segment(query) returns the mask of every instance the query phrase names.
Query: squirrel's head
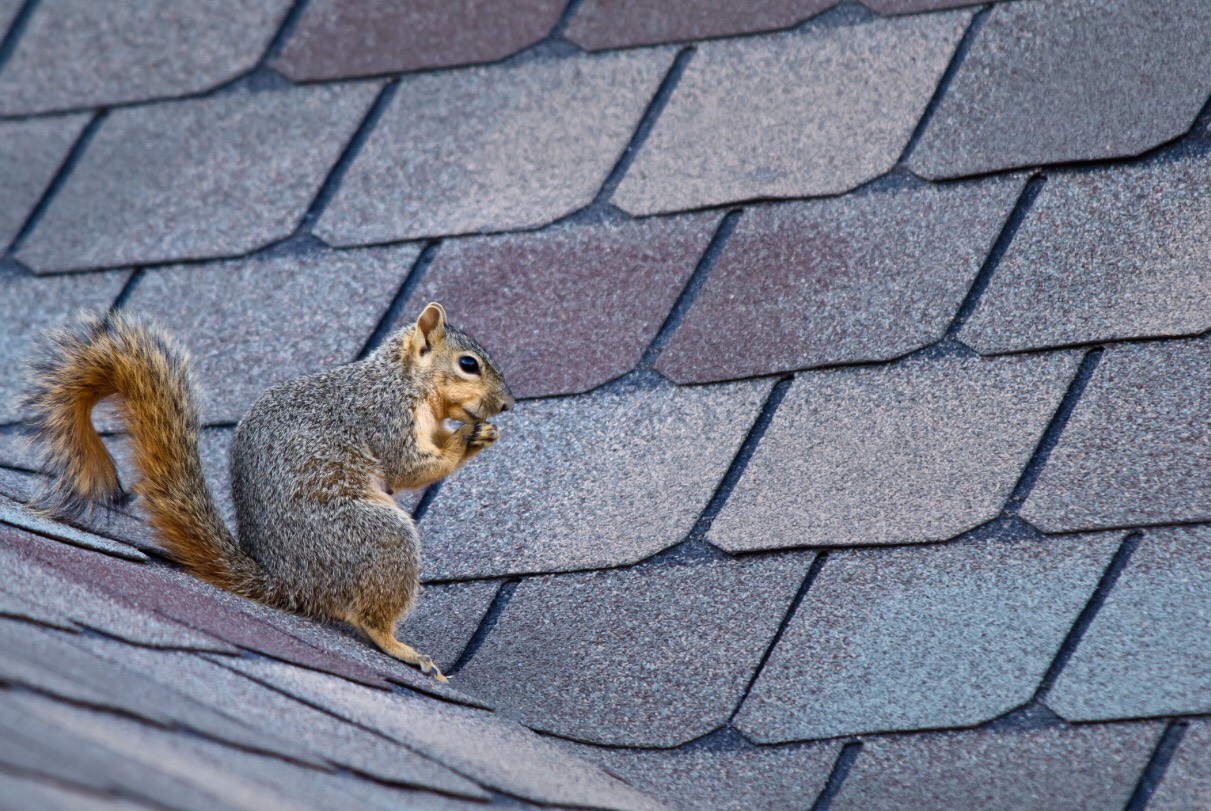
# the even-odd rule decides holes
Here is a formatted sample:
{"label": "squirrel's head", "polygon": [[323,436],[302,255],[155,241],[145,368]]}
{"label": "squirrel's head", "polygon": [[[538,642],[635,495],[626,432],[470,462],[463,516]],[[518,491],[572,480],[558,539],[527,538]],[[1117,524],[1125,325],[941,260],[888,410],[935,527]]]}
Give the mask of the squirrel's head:
{"label": "squirrel's head", "polygon": [[447,323],[445,309],[434,301],[427,305],[404,342],[402,349],[413,368],[431,391],[441,412],[440,418],[465,422],[486,420],[512,408],[515,400],[501,373],[483,347],[465,333]]}

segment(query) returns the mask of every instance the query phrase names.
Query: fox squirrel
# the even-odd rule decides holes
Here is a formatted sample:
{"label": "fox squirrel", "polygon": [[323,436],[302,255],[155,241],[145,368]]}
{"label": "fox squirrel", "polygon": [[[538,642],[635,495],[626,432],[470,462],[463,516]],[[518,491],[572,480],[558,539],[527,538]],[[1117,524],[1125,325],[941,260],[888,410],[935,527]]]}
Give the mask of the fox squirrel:
{"label": "fox squirrel", "polygon": [[[348,622],[389,655],[446,681],[431,659],[394,638],[396,624],[415,602],[419,586],[420,546],[416,524],[391,498],[392,491],[426,486],[450,474],[498,439],[498,429],[486,420],[510,408],[515,400],[499,370],[479,343],[447,323],[443,306],[430,302],[413,325],[391,335],[365,359],[278,384],[265,392],[236,427],[230,463],[239,539],[225,527],[204,481],[198,449],[200,417],[186,351],[152,322],[121,313],[81,316],[64,328],[49,333],[31,364],[31,394],[35,438],[56,478],[43,508],[56,515],[78,514],[95,505],[114,507],[125,498],[112,460],[91,422],[91,410],[102,398],[117,394],[119,410],[133,438],[133,462],[141,478],[132,488],[145,505],[154,534],[196,577],[233,592],[299,614]],[[464,423],[453,430],[445,420]]]}

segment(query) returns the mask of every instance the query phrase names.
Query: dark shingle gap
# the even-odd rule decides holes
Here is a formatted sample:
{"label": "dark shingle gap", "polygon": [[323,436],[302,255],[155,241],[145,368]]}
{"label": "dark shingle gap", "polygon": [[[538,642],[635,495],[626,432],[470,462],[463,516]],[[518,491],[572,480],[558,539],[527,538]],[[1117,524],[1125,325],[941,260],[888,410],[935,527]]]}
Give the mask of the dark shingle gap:
{"label": "dark shingle gap", "polygon": [[972,18],[935,90],[896,165],[903,166],[910,157],[935,114],[941,100],[966,57],[974,40],[987,20],[991,7],[985,7],[977,12]]}
{"label": "dark shingle gap", "polygon": [[945,334],[946,338],[954,338],[973,312],[1021,225],[1032,207],[1046,181],[1045,176],[1035,175],[1028,180],[970,288]]}
{"label": "dark shingle gap", "polygon": [[1186,733],[1188,726],[1187,722],[1180,720],[1174,720],[1167,726],[1147,764],[1124,811],[1145,811],[1153,794],[1163,779],[1169,765]]}
{"label": "dark shingle gap", "polygon": [[1086,353],[1061,402],[1024,469],[1007,502],[1005,510],[1015,515],[1029,495],[1055,447],[1096,367],[1104,350],[1100,348],[1093,348]]}
{"label": "dark shingle gap", "polygon": [[1072,656],[1124,570],[1141,541],[1142,535],[1138,533],[1131,533],[1125,538],[1103,574],[1092,596],[1077,618],[1044,676],[1035,694],[1033,701],[1043,700]]}
{"label": "dark shingle gap", "polygon": [[35,9],[40,0],[26,0],[13,19],[8,29],[0,39],[0,69],[1,71],[11,56]]}
{"label": "dark shingle gap", "polygon": [[650,370],[661,352],[667,344],[703,288],[710,271],[720,256],[742,213],[742,209],[728,212],[721,220],[715,232],[665,320],[637,366],[638,369]]}
{"label": "dark shingle gap", "polygon": [[564,39],[564,35],[567,28],[582,3],[582,0],[569,0],[556,23],[552,28],[548,36],[550,38]]}
{"label": "dark shingle gap", "polygon": [[521,581],[519,578],[511,578],[501,584],[487,611],[458,659],[448,671],[448,675],[455,675],[473,658],[495,626]]}
{"label": "dark shingle gap", "polygon": [[861,750],[862,744],[859,740],[847,743],[842,747],[824,788],[811,807],[811,811],[827,811],[842,786]]}
{"label": "dark shingle gap", "polygon": [[109,309],[111,313],[117,312],[123,308],[133,293],[139,282],[143,278],[144,270],[140,268],[133,271],[130,275]]}
{"label": "dark shingle gap", "polygon": [[364,358],[380,345],[393,330],[402,313],[404,307],[423,278],[436,255],[441,243],[435,239],[425,245],[405,277],[392,301],[357,356],[359,360]]}
{"label": "dark shingle gap", "polygon": [[427,488],[413,511],[413,519],[417,522],[421,521],[435,499],[441,487],[442,482],[439,481],[432,484]]}
{"label": "dark shingle gap", "polygon": [[259,68],[264,66],[272,59],[278,55],[293,32],[310,0],[296,0],[291,9],[286,13],[280,26],[259,60],[257,66]]}
{"label": "dark shingle gap", "polygon": [[1044,704],[1036,699],[1031,702],[975,728],[982,731],[1013,732],[1029,732],[1061,726],[1068,727],[1068,723]]}
{"label": "dark shingle gap", "polygon": [[7,250],[14,253],[33,230],[48,208],[53,197],[63,186],[71,173],[82,157],[89,144],[108,114],[106,110],[101,110],[87,124],[59,167],[50,183]]}

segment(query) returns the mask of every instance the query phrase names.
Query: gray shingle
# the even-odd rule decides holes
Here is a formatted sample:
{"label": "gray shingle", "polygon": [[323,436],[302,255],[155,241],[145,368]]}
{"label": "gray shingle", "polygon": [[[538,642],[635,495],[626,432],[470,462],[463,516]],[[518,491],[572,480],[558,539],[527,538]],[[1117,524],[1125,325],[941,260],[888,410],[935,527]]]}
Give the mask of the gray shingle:
{"label": "gray shingle", "polygon": [[20,260],[38,271],[74,270],[242,254],[292,234],[379,90],[377,83],[317,86],[258,92],[238,91],[203,99],[116,110],[101,125],[81,159],[18,254]]}
{"label": "gray shingle", "polygon": [[427,586],[422,591],[417,605],[400,625],[396,636],[430,656],[441,670],[446,671],[453,666],[480,624],[500,586],[495,582],[469,582],[456,584]]}
{"label": "gray shingle", "polygon": [[830,808],[872,811],[903,809],[1014,811],[1021,809],[1075,810],[1125,808],[1162,730],[1157,724],[1124,724],[1066,729],[1052,728],[1028,732],[973,732],[882,738],[866,742]]}
{"label": "gray shingle", "polygon": [[705,562],[525,580],[517,589],[482,646],[458,675],[471,689],[532,728],[583,741],[608,745],[666,747],[678,745],[725,725],[738,704],[811,563],[810,553]]}
{"label": "gray shingle", "polygon": [[15,272],[0,270],[0,423],[17,421],[28,414],[28,410],[20,407],[19,400],[25,389],[23,367],[34,345],[36,337],[44,330],[61,323],[79,309],[106,309],[117,296],[129,275],[125,272],[113,272],[74,277],[37,278]]}
{"label": "gray shingle", "polygon": [[[1022,178],[980,184],[932,187],[754,208],[745,212],[710,271],[707,282],[659,358],[655,368],[680,383],[730,379],[827,364],[891,359],[939,340],[956,313],[1022,188]],[[735,331],[719,328],[729,322],[761,325],[738,340]]]}
{"label": "gray shingle", "polygon": [[1211,794],[1211,771],[1206,767],[1211,761],[1211,723],[1203,721],[1192,723],[1164,773],[1164,777],[1146,807],[1152,811],[1188,811],[1199,807]]}
{"label": "gray shingle", "polygon": [[950,539],[998,516],[1060,401],[1077,364],[1074,355],[1058,354],[1033,358],[912,360],[894,366],[799,375],[707,536],[712,543],[731,551],[810,545],[855,545],[923,542]]}
{"label": "gray shingle", "polygon": [[80,792],[62,785],[43,781],[34,777],[0,773],[0,793],[13,808],[38,809],[42,811],[138,811],[147,807],[127,800]]}
{"label": "gray shingle", "polygon": [[99,106],[202,91],[218,85],[253,67],[273,37],[291,4],[289,0],[198,0],[186,4],[149,5],[141,0],[109,0],[103,4],[81,0],[42,0],[30,18],[0,77],[0,114],[13,115],[61,109]]}
{"label": "gray shingle", "polygon": [[406,77],[315,228],[318,235],[330,243],[344,245],[535,226],[552,221],[591,203],[623,151],[673,57],[668,50],[647,50],[585,58],[533,61],[518,66],[478,68]]}
{"label": "gray shingle", "polygon": [[1145,336],[1198,334],[1211,328],[1211,172],[1206,145],[1135,165],[1050,176],[959,337],[984,354]]}
{"label": "gray shingle", "polygon": [[424,577],[438,580],[605,567],[633,563],[683,540],[723,477],[757,415],[770,386],[766,381],[705,388],[596,393],[580,398],[526,402],[501,423],[501,440],[445,484],[422,523]]}
{"label": "gray shingle", "polygon": [[1211,533],[1211,527],[1156,529],[1147,533],[1045,700],[1062,717],[1071,720],[1096,720],[1211,712],[1211,673],[1206,666],[1211,654]]}
{"label": "gray shingle", "polygon": [[25,0],[0,0],[0,38],[3,38],[12,23],[16,18],[23,5],[25,4]]}
{"label": "gray shingle", "polygon": [[147,272],[126,304],[127,311],[153,316],[189,348],[195,376],[204,395],[203,422],[237,421],[265,389],[277,383],[339,363],[353,361],[387,309],[419,251],[411,245],[393,248],[313,252],[263,259],[248,259],[205,265],[191,265]]}
{"label": "gray shingle", "polygon": [[947,9],[965,6],[976,5],[972,0],[860,0],[862,4],[879,14],[886,15],[894,15]]}
{"label": "gray shingle", "polygon": [[934,547],[836,551],[826,561],[736,717],[737,727],[753,740],[764,743],[874,732],[974,725],[1003,714],[1029,701],[1072,625],[1090,597],[1118,546],[1119,533],[1042,540],[998,537]]}
{"label": "gray shingle", "polygon": [[581,757],[597,763],[673,808],[688,811],[782,811],[793,808],[808,808],[824,787],[840,748],[836,742],[776,747],[758,747],[747,744],[725,748],[693,745],[677,750],[632,750],[579,746],[574,749]]}
{"label": "gray shingle", "polygon": [[[53,521],[8,498],[0,496],[0,522],[83,548],[135,561],[143,561],[147,559],[145,555],[137,549],[101,536]],[[17,491],[23,488],[21,484],[5,486],[17,495],[32,494],[33,490],[32,486],[23,493]]]}
{"label": "gray shingle", "polygon": [[378,731],[419,750],[482,785],[536,802],[614,809],[628,809],[649,804],[646,797],[574,756],[559,744],[542,738],[514,723],[484,711],[375,691],[313,672],[266,661],[233,658],[228,665],[346,719]]}
{"label": "gray shingle", "polygon": [[930,178],[955,177],[1039,164],[1135,155],[1188,131],[1211,91],[1206,55],[1211,51],[1211,6],[1201,0],[1172,0],[1161,5],[1147,0],[1079,0],[1063,3],[1021,1],[996,5],[980,30],[908,163],[913,171]]}
{"label": "gray shingle", "polygon": [[[0,252],[15,239],[27,218],[31,214],[89,120],[88,115],[75,115],[58,118],[36,119],[0,123]],[[0,31],[3,22],[0,18]]]}
{"label": "gray shingle", "polygon": [[1207,433],[1211,420],[1211,340],[1113,347],[1105,352],[1021,511],[1022,517],[1047,532],[1187,521],[1207,521],[1211,516],[1211,443]]}
{"label": "gray shingle", "polygon": [[634,215],[681,210],[756,198],[817,196],[843,193],[888,171],[897,162],[947,65],[971,15],[965,11],[738,40],[700,44],[646,142],[611,201]]}

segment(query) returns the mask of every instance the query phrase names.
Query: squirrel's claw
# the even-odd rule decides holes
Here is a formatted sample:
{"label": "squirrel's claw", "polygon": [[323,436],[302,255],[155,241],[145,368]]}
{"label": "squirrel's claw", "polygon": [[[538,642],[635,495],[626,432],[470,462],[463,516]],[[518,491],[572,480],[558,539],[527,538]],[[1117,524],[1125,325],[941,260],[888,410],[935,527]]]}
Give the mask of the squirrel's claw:
{"label": "squirrel's claw", "polygon": [[418,666],[423,674],[429,675],[442,684],[449,684],[448,678],[443,674],[430,657],[426,656],[422,656],[421,660]]}

